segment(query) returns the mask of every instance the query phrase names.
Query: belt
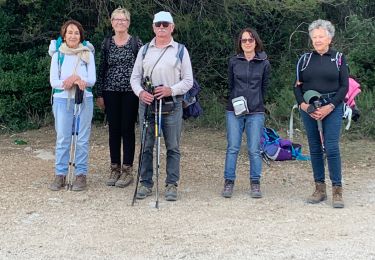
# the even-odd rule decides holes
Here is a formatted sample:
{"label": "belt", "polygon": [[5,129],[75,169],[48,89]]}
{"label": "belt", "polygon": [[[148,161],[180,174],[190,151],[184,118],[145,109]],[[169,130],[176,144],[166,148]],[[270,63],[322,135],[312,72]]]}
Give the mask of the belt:
{"label": "belt", "polygon": [[323,99],[329,98],[333,98],[336,94],[336,92],[331,92],[333,93],[321,94],[321,98],[325,98]]}
{"label": "belt", "polygon": [[[57,93],[61,93],[65,90],[63,89],[61,89],[53,88],[53,94]],[[87,87],[86,90],[87,91],[92,93],[92,87]]]}

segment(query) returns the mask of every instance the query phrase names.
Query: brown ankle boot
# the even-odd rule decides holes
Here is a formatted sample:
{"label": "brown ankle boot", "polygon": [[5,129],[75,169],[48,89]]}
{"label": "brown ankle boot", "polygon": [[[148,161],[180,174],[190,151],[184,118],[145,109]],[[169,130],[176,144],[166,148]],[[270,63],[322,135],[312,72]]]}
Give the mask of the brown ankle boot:
{"label": "brown ankle boot", "polygon": [[342,187],[340,186],[332,186],[332,200],[333,208],[344,208],[344,202],[342,196]]}
{"label": "brown ankle boot", "polygon": [[107,186],[115,186],[116,181],[117,182],[121,175],[121,169],[119,164],[112,163],[111,166],[111,170],[110,175],[106,182]]}
{"label": "brown ankle boot", "polygon": [[314,204],[318,203],[327,199],[326,190],[326,185],[325,183],[317,182],[315,184],[315,190],[312,195],[308,197],[307,202],[310,203]]}
{"label": "brown ankle boot", "polygon": [[48,188],[53,191],[57,191],[59,190],[65,186],[65,181],[66,177],[62,175],[55,175],[54,181],[50,184]]}
{"label": "brown ankle boot", "polygon": [[132,166],[127,165],[123,165],[122,168],[122,172],[120,177],[115,184],[116,187],[123,188],[129,185],[133,182],[134,179],[133,174],[133,170]]}
{"label": "brown ankle boot", "polygon": [[82,175],[77,175],[75,181],[73,182],[72,189],[74,191],[82,191],[86,189],[86,184],[87,186],[86,179],[86,175],[80,174]]}

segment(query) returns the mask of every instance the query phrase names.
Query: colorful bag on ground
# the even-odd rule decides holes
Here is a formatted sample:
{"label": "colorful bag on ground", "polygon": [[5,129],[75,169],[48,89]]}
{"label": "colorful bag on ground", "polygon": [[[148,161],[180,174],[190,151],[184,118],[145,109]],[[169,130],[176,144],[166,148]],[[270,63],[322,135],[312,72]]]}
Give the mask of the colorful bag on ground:
{"label": "colorful bag on ground", "polygon": [[290,140],[281,138],[275,130],[271,128],[263,127],[263,133],[261,139],[261,149],[263,156],[265,156],[269,159],[274,161],[295,160],[310,160],[307,156],[302,155],[302,147],[300,144],[292,143]]}

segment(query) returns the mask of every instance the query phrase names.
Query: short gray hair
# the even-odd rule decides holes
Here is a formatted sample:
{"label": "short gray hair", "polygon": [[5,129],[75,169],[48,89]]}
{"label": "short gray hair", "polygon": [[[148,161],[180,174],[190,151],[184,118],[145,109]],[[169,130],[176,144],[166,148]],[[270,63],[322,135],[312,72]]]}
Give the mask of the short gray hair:
{"label": "short gray hair", "polygon": [[319,19],[314,21],[309,25],[308,29],[310,37],[313,30],[316,29],[321,28],[326,30],[329,37],[332,38],[334,37],[335,33],[335,29],[333,25],[330,21]]}

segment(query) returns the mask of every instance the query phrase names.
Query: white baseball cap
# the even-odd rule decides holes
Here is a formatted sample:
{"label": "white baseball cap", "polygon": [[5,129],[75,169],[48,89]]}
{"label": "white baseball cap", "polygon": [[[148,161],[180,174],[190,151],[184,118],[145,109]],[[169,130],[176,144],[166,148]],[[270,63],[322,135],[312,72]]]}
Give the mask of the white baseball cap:
{"label": "white baseball cap", "polygon": [[157,13],[154,16],[154,18],[153,23],[160,22],[168,22],[172,24],[174,24],[172,16],[169,12],[163,11],[161,11]]}

